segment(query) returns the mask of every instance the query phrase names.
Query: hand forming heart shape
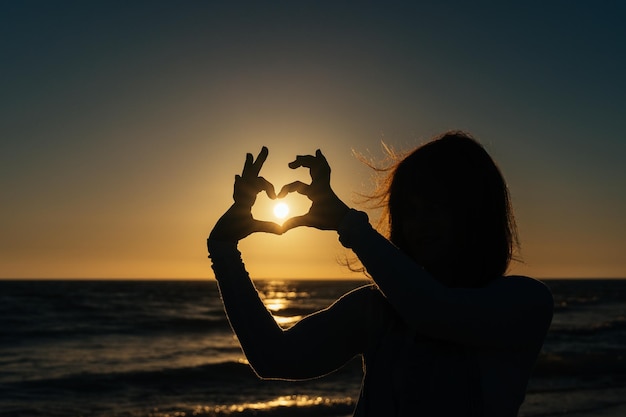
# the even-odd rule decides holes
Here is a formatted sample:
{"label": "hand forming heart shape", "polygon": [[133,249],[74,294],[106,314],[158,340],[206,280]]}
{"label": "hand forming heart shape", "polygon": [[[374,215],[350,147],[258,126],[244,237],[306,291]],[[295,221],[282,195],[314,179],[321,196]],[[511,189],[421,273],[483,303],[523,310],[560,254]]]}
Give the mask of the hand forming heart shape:
{"label": "hand forming heart shape", "polygon": [[[293,169],[301,167],[309,168],[311,177],[311,184],[306,184],[300,181],[295,181],[284,186],[276,196],[274,186],[264,178],[259,175],[260,170],[268,155],[268,149],[264,146],[255,161],[252,154],[247,154],[242,174],[236,176],[233,195],[234,203],[218,221],[211,233],[210,239],[235,242],[255,232],[263,232],[281,234],[290,229],[301,226],[309,226],[324,230],[336,230],[341,219],[349,209],[336,195],[330,187],[330,166],[319,149],[315,155],[300,155],[288,166]],[[296,192],[305,196],[311,201],[311,206],[306,214],[293,217],[285,221],[282,226],[274,222],[259,220],[253,217],[252,210],[257,198],[257,194],[264,190],[269,198],[282,198],[291,193]]]}

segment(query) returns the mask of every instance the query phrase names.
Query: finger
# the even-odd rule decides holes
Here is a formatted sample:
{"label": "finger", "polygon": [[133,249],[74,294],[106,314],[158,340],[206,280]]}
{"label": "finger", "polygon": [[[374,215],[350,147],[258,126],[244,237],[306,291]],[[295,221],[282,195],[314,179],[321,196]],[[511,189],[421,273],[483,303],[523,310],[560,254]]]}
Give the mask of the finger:
{"label": "finger", "polygon": [[316,152],[316,158],[318,159],[319,163],[323,164],[328,165],[327,159],[326,158],[322,153],[320,149],[317,149]]}
{"label": "finger", "polygon": [[253,163],[253,156],[251,153],[247,153],[246,155],[246,159],[244,165],[244,167],[242,171],[242,177],[244,177],[248,175]]}
{"label": "finger", "polygon": [[[241,183],[242,177],[239,175],[235,175],[234,186],[234,191],[235,189],[236,191],[239,186],[240,181]],[[235,191],[234,192],[235,195]]]}
{"label": "finger", "polygon": [[258,191],[265,191],[267,195],[270,199],[275,199],[277,198],[273,184],[272,184],[264,178],[263,177],[259,177],[257,178],[258,184]]}
{"label": "finger", "polygon": [[307,195],[307,190],[309,185],[304,183],[300,181],[295,181],[282,187],[277,197],[278,198],[283,198],[288,194],[295,191],[303,195]]}
{"label": "finger", "polygon": [[306,167],[310,168],[311,166],[315,165],[316,161],[316,157],[312,155],[298,155],[295,160],[289,163],[288,166],[293,169],[300,167]]}
{"label": "finger", "polygon": [[255,220],[253,226],[255,232],[261,232],[277,234],[279,235],[283,233],[283,228],[279,224],[267,221],[263,221]]}
{"label": "finger", "polygon": [[283,233],[291,229],[302,226],[311,226],[310,218],[309,218],[308,214],[305,214],[305,215],[293,217],[284,222],[282,226]]}
{"label": "finger", "polygon": [[268,148],[264,146],[263,146],[260,152],[257,157],[256,161],[252,164],[252,169],[250,170],[250,174],[256,176],[258,176],[260,170],[268,156]]}

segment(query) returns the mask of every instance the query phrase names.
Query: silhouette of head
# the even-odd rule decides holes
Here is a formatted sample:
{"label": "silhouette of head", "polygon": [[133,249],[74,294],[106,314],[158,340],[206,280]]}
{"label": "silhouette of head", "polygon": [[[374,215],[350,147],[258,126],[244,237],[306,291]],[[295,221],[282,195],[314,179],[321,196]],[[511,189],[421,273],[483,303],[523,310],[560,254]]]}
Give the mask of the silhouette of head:
{"label": "silhouette of head", "polygon": [[504,275],[511,259],[514,245],[517,241],[515,225],[506,184],[497,166],[482,146],[467,134],[460,132],[448,132],[415,150],[396,164],[392,171],[386,192],[390,240],[438,279],[446,285],[457,287],[480,287],[497,277]]}

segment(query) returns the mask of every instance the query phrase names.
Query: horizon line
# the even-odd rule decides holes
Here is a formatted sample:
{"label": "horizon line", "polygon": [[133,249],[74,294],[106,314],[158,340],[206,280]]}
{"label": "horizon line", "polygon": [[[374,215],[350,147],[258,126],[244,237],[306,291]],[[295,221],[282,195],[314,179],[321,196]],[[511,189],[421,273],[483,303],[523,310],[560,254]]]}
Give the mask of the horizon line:
{"label": "horizon line", "polygon": [[[216,281],[215,277],[208,277],[204,278],[196,277],[182,277],[178,278],[170,277],[162,277],[158,278],[152,277],[0,277],[0,281]],[[321,281],[325,280],[340,281],[373,281],[370,277],[353,277],[355,278],[337,277],[280,278],[272,277],[260,277],[252,278],[253,281],[266,281],[270,280],[277,281]],[[626,276],[622,277],[615,276],[611,277],[590,276],[584,277],[581,276],[577,277],[531,277],[540,280],[626,280]]]}

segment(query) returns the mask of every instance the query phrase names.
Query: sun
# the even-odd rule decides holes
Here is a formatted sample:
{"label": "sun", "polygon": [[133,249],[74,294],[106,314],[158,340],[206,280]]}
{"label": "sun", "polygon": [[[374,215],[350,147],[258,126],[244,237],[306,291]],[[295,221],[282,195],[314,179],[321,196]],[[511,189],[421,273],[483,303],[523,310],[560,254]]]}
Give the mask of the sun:
{"label": "sun", "polygon": [[283,202],[279,202],[274,206],[273,211],[274,215],[278,218],[280,219],[284,219],[289,213],[289,206],[285,203]]}

